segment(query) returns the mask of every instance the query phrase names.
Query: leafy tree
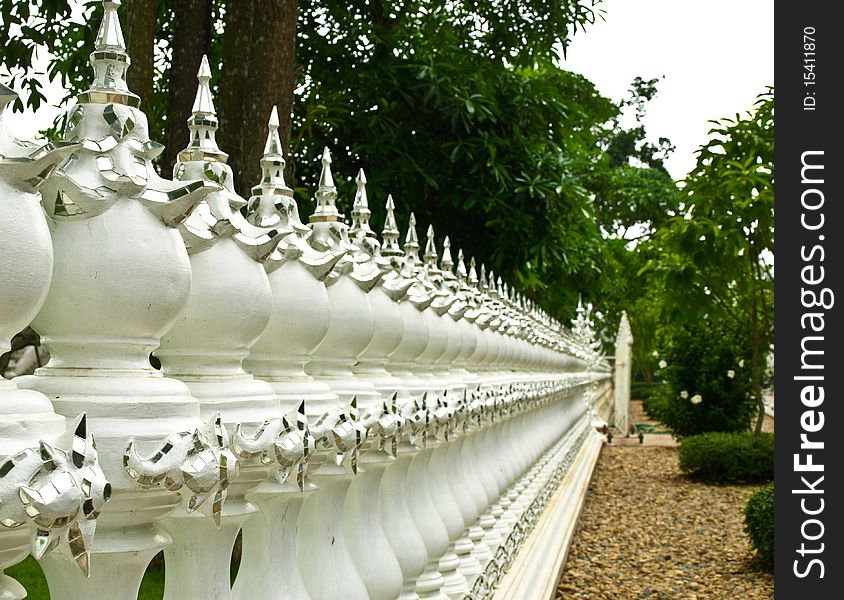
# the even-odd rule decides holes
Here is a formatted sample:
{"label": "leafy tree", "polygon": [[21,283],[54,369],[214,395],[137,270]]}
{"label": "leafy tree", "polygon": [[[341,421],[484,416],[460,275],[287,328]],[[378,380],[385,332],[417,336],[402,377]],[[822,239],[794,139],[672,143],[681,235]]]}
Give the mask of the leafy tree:
{"label": "leafy tree", "polygon": [[773,286],[774,212],[773,179],[774,141],[773,88],[759,95],[752,113],[714,121],[710,141],[699,150],[697,164],[686,180],[683,190],[683,209],[657,236],[661,254],[642,271],[654,269],[664,277],[666,292],[663,298],[664,317],[673,322],[686,323],[705,319],[726,320],[732,330],[742,332],[750,346],[750,367],[752,379],[752,392],[757,404],[756,432],[760,433],[764,415],[762,389],[766,355],[773,340]]}
{"label": "leafy tree", "polygon": [[[208,52],[214,69],[221,147],[228,152],[242,194],[259,178],[258,167],[270,106],[278,103],[282,119],[281,137],[289,156],[288,173],[301,202],[306,202],[318,171],[315,161],[324,144],[333,149],[337,174],[346,176],[340,199],[348,213],[353,195],[350,179],[361,166],[366,167],[376,224],[387,192],[393,194],[404,219],[410,210],[511,282],[517,284],[559,319],[568,317],[581,289],[595,306],[607,305],[612,330],[639,287],[627,283],[635,269],[623,243],[607,244],[604,235],[623,237],[639,226],[648,238],[676,202],[676,188],[661,163],[671,144],[647,145],[640,119],[656,90],[657,80],[636,79],[629,97],[616,104],[600,96],[587,79],[560,69],[559,58],[574,30],[585,28],[599,16],[598,0],[568,0],[551,4],[537,0],[353,0],[238,0],[124,0],[123,26],[135,64],[129,71],[132,89],[141,94],[154,137],[167,143],[160,167],[165,173],[186,140],[185,123],[193,98],[199,55]],[[72,18],[70,0],[0,0],[0,31],[8,40],[2,59],[16,87],[31,90],[26,103],[36,107],[43,98],[29,68],[35,48],[51,51],[50,75],[60,77],[70,96],[84,88],[90,79],[88,56],[101,9],[99,0],[84,2],[81,23]],[[634,110],[639,120],[630,131],[618,126],[621,110]],[[625,295],[606,283],[608,273],[622,278]]]}

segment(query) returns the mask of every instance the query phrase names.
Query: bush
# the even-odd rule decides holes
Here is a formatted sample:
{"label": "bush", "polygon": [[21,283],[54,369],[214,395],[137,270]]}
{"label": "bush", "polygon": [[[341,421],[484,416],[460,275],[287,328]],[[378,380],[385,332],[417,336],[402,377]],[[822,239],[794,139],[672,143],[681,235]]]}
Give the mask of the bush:
{"label": "bush", "polygon": [[658,382],[649,383],[645,381],[635,381],[631,383],[631,399],[640,400],[644,401],[651,397],[661,384]]}
{"label": "bush", "polygon": [[751,495],[744,510],[744,528],[761,559],[769,569],[773,569],[774,559],[774,483],[772,482],[757,490]]}
{"label": "bush", "polygon": [[711,432],[745,431],[749,429],[757,409],[753,394],[746,338],[718,323],[702,322],[675,331],[662,355],[666,365],[659,373],[667,383],[665,405],[660,418],[679,437]]}
{"label": "bush", "polygon": [[772,481],[774,474],[774,443],[772,434],[766,433],[757,436],[749,432],[727,433],[716,432],[691,436],[683,439],[679,449],[680,470],[699,480],[715,483],[746,483]]}
{"label": "bush", "polygon": [[653,419],[663,422],[665,421],[664,415],[667,410],[668,400],[668,396],[665,390],[666,386],[663,384],[659,384],[651,388],[650,392],[643,399],[643,409],[647,415]]}

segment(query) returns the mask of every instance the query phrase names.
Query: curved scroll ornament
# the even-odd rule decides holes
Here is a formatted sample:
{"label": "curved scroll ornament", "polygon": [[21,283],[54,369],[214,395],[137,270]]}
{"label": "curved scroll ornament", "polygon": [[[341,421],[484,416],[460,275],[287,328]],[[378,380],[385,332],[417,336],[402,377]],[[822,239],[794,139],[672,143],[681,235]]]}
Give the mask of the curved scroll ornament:
{"label": "curved scroll ornament", "polygon": [[236,427],[232,439],[231,448],[240,459],[256,461],[266,465],[276,462],[278,466],[276,477],[279,483],[285,483],[295,471],[299,491],[305,491],[307,480],[308,464],[316,445],[316,440],[309,430],[304,401],[300,401],[296,409],[283,417],[265,420],[252,437],[244,435],[240,423]]}
{"label": "curved scroll ornament", "polygon": [[348,471],[354,474],[358,474],[358,461],[361,449],[367,439],[369,431],[362,421],[357,406],[357,398],[354,396],[344,411],[332,410],[325,413],[317,420],[312,429],[318,446],[335,452],[334,461],[338,467],[343,467]]}
{"label": "curved scroll ornament", "polygon": [[404,422],[404,420],[397,410],[397,395],[395,391],[388,401],[384,401],[381,406],[375,407],[366,413],[363,418],[363,423],[367,430],[373,433],[377,439],[378,444],[377,448],[379,452],[383,452],[394,458],[397,456],[398,444]]}
{"label": "curved scroll ornament", "polygon": [[407,442],[419,450],[426,449],[428,438],[432,431],[434,424],[434,420],[431,412],[428,407],[427,397],[428,393],[426,391],[421,398],[417,398],[405,406],[406,413],[404,417],[405,426],[402,432],[406,432]]}
{"label": "curved scroll ornament", "polygon": [[130,441],[123,457],[124,467],[128,475],[141,487],[148,488],[161,486],[171,491],[177,491],[185,487],[192,493],[185,507],[188,513],[194,512],[213,496],[211,515],[218,527],[229,484],[238,477],[240,465],[238,459],[230,448],[229,435],[218,412],[208,423],[192,432],[185,431],[172,434],[159,449],[147,458],[143,458],[136,452],[134,439]]}
{"label": "curved scroll ornament", "polygon": [[456,407],[450,405],[445,396],[441,395],[436,400],[432,409],[433,420],[435,424],[435,434],[438,439],[443,442],[449,441],[453,436],[456,430],[455,413],[456,415]]}
{"label": "curved scroll ornament", "polygon": [[71,450],[66,452],[41,440],[38,448],[28,448],[6,459],[0,466],[0,526],[11,528],[21,527],[31,521],[36,526],[32,546],[32,553],[38,560],[65,541],[74,561],[87,577],[90,572],[89,554],[95,531],[97,518],[103,506],[111,497],[111,487],[99,465],[94,436],[88,432],[86,415],[82,413],[75,421],[72,427]]}

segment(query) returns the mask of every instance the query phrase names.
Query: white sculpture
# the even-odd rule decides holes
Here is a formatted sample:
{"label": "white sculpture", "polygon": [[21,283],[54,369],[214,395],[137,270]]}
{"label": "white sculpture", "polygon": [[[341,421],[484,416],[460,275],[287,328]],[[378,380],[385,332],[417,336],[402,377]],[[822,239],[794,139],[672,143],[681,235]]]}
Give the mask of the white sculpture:
{"label": "white sculpture", "polygon": [[[51,354],[51,362],[34,376],[19,378],[19,385],[39,390],[50,398],[57,413],[72,417],[86,411],[88,427],[97,440],[102,467],[113,489],[112,499],[103,509],[96,545],[91,550],[91,575],[87,579],[68,558],[52,553],[41,561],[56,598],[134,598],[149,560],[170,540],[153,525],[181,503],[175,486],[145,489],[124,468],[124,452],[131,440],[140,454],[154,453],[174,431],[194,434],[201,425],[199,405],[182,382],[164,378],[149,365],[149,354],[158,344],[159,337],[172,325],[188,299],[191,263],[176,227],[208,194],[221,188],[202,181],[177,182],[161,179],[150,162],[164,147],[148,139],[146,115],[138,109],[139,99],[126,88],[125,75],[129,62],[116,10],[119,2],[105,0],[103,18],[91,57],[96,79],[68,114],[65,141],[80,145],[61,167],[52,172],[40,189],[50,222],[55,261],[50,290],[33,324]],[[193,493],[205,493],[220,486],[221,476],[214,481],[194,481]],[[204,449],[216,453],[210,442]]]}

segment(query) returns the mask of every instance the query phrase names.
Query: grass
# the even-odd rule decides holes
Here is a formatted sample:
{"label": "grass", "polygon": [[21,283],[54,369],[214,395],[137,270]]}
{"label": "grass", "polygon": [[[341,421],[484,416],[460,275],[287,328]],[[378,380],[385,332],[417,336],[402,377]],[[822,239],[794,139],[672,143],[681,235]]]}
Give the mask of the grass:
{"label": "grass", "polygon": [[[46,580],[40,565],[32,556],[28,556],[24,561],[4,570],[5,574],[20,582],[28,592],[27,600],[51,600]],[[138,600],[162,600],[165,586],[165,568],[162,560],[160,565],[147,570],[141,583]],[[240,553],[238,548],[230,566],[230,581],[233,585],[239,567],[240,559]]]}
{"label": "grass", "polygon": [[[49,600],[50,596],[46,580],[39,563],[30,555],[22,562],[12,567],[5,569],[5,573],[22,584],[28,593],[27,600]],[[163,599],[165,572],[162,568],[147,571],[141,585],[138,600],[159,600]]]}

